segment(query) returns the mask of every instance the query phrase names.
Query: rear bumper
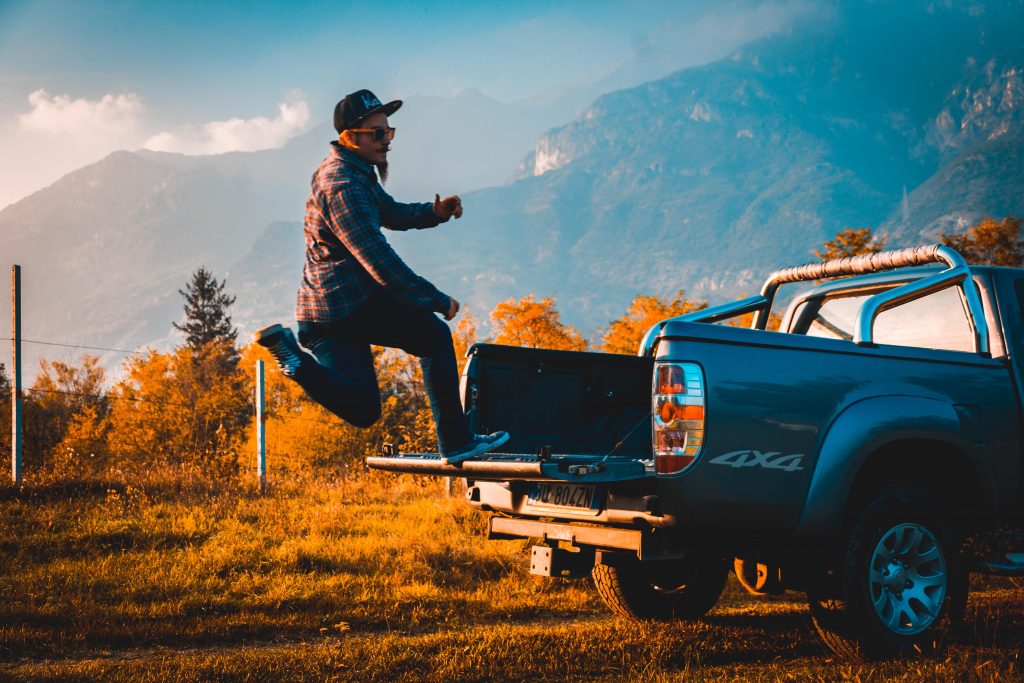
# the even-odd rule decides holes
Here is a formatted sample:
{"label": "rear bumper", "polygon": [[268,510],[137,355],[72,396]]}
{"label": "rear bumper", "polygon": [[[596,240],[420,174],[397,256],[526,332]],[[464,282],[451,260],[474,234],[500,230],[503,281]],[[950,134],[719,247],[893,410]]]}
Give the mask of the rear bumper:
{"label": "rear bumper", "polygon": [[650,527],[659,528],[676,526],[676,518],[662,512],[652,477],[650,481],[630,482],[604,486],[598,484],[603,502],[598,510],[575,510],[563,508],[531,508],[528,497],[532,481],[473,481],[467,491],[467,497],[470,505],[483,511],[496,512],[527,519],[550,518],[594,524],[625,525],[639,528]]}
{"label": "rear bumper", "polygon": [[594,526],[588,526],[499,517],[489,519],[488,539],[536,539],[545,544],[566,543],[575,548],[591,548],[595,550],[634,553],[641,561],[684,557],[684,552],[677,538],[658,531]]}

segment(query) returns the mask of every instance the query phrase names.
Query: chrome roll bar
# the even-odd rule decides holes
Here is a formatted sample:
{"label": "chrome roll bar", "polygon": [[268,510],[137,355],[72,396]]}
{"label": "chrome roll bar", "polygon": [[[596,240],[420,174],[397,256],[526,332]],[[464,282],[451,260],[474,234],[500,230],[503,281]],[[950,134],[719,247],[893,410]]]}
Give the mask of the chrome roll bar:
{"label": "chrome roll bar", "polygon": [[990,355],[989,333],[978,287],[971,277],[968,265],[961,255],[951,247],[936,244],[810,263],[774,271],[766,280],[759,295],[660,321],[647,332],[640,346],[639,355],[653,355],[659,334],[667,323],[675,321],[704,322],[711,323],[755,311],[752,329],[765,330],[777,290],[782,284],[865,274],[942,262],[947,266],[945,270],[879,293],[867,299],[862,305],[855,324],[854,343],[861,345],[873,345],[873,325],[877,316],[884,311],[954,285],[958,285],[966,314],[974,335],[976,353]]}

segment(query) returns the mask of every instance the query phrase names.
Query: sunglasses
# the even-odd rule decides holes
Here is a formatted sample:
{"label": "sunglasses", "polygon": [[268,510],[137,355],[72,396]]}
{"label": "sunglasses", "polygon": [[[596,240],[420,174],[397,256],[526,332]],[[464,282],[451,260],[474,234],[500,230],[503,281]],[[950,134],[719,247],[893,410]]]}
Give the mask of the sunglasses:
{"label": "sunglasses", "polygon": [[347,129],[351,132],[356,133],[371,133],[374,141],[382,141],[386,138],[389,140],[394,140],[396,129],[392,127],[384,128],[379,127],[375,128],[355,128]]}

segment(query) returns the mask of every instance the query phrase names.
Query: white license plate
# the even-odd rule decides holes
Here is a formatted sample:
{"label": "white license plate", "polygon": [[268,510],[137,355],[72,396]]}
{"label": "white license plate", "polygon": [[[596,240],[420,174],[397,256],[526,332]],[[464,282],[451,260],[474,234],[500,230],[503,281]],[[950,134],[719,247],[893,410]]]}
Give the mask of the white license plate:
{"label": "white license plate", "polygon": [[560,483],[539,483],[532,486],[527,499],[527,508],[540,511],[564,511],[589,514],[599,514],[601,502],[599,493],[595,486]]}

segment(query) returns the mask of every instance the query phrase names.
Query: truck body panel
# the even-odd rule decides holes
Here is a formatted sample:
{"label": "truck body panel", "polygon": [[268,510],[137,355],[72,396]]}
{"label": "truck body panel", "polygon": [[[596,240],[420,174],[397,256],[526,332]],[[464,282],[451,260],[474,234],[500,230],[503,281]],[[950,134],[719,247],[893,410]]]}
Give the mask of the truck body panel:
{"label": "truck body panel", "polygon": [[[812,480],[829,440],[855,450],[842,453],[843,467],[839,472],[831,455],[819,480],[822,485],[849,480],[863,458],[888,441],[904,438],[942,437],[964,450],[991,483],[994,500],[1012,500],[1020,496],[1019,426],[1017,405],[1005,399],[1015,392],[1005,360],[991,360],[971,353],[889,346],[859,347],[845,341],[682,322],[666,325],[658,349],[658,361],[698,361],[706,373],[708,390],[704,449],[697,463],[677,477],[659,478],[659,494],[665,508],[682,526],[714,524],[721,531],[746,531],[778,541],[791,535],[800,520]],[[965,437],[954,405],[970,406],[977,420],[976,443]],[[768,467],[772,460],[724,456],[740,452],[773,453],[772,459],[801,455],[787,463],[788,469]],[[843,487],[832,487],[821,495],[845,500]],[[883,404],[893,413],[879,412]]]}

